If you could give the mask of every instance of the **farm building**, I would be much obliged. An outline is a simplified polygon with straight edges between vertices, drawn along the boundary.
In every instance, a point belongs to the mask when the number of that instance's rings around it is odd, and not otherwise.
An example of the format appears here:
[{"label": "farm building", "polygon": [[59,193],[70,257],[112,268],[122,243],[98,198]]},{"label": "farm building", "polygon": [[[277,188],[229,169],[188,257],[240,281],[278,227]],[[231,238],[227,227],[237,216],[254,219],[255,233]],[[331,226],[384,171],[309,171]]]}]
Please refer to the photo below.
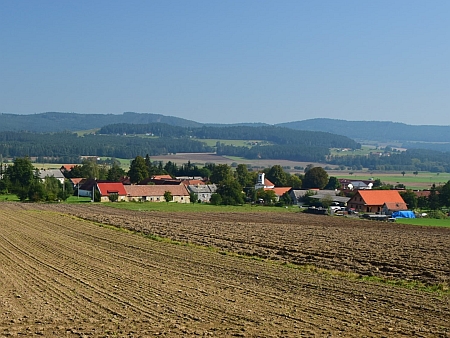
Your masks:
[{"label": "farm building", "polygon": [[190,203],[190,196],[188,191],[184,184],[179,185],[130,185],[124,186],[126,191],[127,199],[130,201],[138,201],[161,202],[165,202],[164,195],[166,191],[170,192],[173,198],[172,202],[185,203]]},{"label": "farm building", "polygon": [[188,185],[188,190],[193,193],[196,194],[198,200],[202,202],[206,202],[206,203],[210,202],[211,196],[216,192],[217,188],[218,187],[214,184],[207,184],[209,185],[203,184],[199,184],[195,185]]},{"label": "farm building", "polygon": [[97,183],[97,190],[99,191],[101,198],[100,196],[100,201],[102,202],[106,202],[110,201],[110,199],[114,194],[116,198],[117,196],[117,201],[125,201],[127,197],[127,194],[125,190],[124,185],[120,182],[104,182],[100,183]]},{"label": "farm building", "polygon": [[320,200],[325,199],[323,198],[331,199],[331,202],[336,203],[343,206],[351,199],[344,196],[339,196],[339,191],[333,190],[324,190],[312,189],[308,190],[302,189],[303,190],[297,189],[291,189],[289,192],[290,195],[294,204],[296,204],[300,206],[304,204],[304,197],[309,193],[315,193],[309,198]]},{"label": "farm building", "polygon": [[45,170],[45,169],[39,171],[39,177],[42,181],[46,178],[49,177],[53,177],[57,179],[62,185],[64,182],[64,180],[65,178],[60,169],[49,169]]},{"label": "farm building", "polygon": [[393,205],[389,203],[392,203],[402,205],[406,205],[403,199],[400,195],[398,191],[394,190],[357,190],[356,194],[348,201],[348,207],[360,212],[377,213],[381,213],[384,205],[387,203],[390,205]]}]

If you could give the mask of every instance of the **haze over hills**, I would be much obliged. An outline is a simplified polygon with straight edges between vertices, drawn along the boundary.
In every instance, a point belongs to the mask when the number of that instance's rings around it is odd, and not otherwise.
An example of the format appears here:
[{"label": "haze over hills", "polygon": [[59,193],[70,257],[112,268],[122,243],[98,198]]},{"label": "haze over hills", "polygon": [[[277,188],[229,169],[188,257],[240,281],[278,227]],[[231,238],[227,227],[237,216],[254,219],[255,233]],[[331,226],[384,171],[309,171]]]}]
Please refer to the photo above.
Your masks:
[{"label": "haze over hills", "polygon": [[[298,130],[327,132],[334,134],[346,136],[359,142],[367,141],[400,143],[406,148],[423,148],[444,151],[450,151],[450,126],[420,125],[410,125],[401,123],[382,121],[351,121],[323,118],[316,118],[307,120],[276,124],[275,126],[285,127]],[[52,112],[24,115],[0,113],[0,131],[56,132],[98,129],[107,125],[124,123],[135,124],[164,123],[175,126],[195,128],[205,126],[225,127],[230,126],[251,126],[255,127],[268,126],[268,124],[258,123],[215,124],[198,122],[173,116],[166,116],[161,114],[126,112],[122,114],[88,114]]]},{"label": "haze over hills", "polygon": [[345,135],[351,138],[359,140],[394,141],[398,141],[403,142],[407,141],[428,142],[450,142],[450,126],[422,125],[410,125],[402,123],[383,121],[350,121],[335,119],[319,118],[305,120],[278,124],[276,125],[293,129],[315,131],[323,131],[332,133]]}]

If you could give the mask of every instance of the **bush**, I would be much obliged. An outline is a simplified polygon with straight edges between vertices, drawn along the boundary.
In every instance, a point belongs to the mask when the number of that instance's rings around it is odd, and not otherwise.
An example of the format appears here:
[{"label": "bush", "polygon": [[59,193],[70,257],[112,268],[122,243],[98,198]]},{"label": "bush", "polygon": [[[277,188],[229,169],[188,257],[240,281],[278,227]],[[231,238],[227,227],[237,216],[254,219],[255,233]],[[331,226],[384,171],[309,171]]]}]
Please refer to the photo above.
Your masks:
[{"label": "bush", "polygon": [[426,217],[428,218],[439,219],[446,219],[448,218],[446,214],[443,212],[439,210],[433,210],[428,212]]},{"label": "bush", "polygon": [[214,195],[213,193],[210,199],[210,203],[214,205],[220,205],[222,203],[222,199],[220,195],[216,193]]}]

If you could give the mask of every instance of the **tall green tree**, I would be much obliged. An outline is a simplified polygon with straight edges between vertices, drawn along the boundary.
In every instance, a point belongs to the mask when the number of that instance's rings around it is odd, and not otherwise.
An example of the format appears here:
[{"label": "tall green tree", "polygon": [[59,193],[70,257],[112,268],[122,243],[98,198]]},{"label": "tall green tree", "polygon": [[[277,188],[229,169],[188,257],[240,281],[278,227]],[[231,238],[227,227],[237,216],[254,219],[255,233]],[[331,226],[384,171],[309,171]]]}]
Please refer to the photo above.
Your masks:
[{"label": "tall green tree", "polygon": [[234,178],[230,177],[225,180],[221,181],[218,185],[216,193],[221,196],[221,204],[228,205],[238,205],[244,203],[244,194],[242,190],[242,187]]},{"label": "tall green tree", "polygon": [[125,170],[121,168],[119,164],[115,163],[113,163],[113,164],[109,170],[108,171],[107,176],[107,180],[117,182],[119,182],[121,178],[125,176],[126,174]]},{"label": "tall green tree", "polygon": [[436,210],[440,208],[439,198],[435,184],[433,184],[430,190],[430,193],[428,197],[428,204],[430,209],[432,210]]},{"label": "tall green tree", "polygon": [[7,166],[6,175],[10,183],[11,191],[16,194],[19,191],[24,191],[26,196],[29,187],[32,183],[34,179],[34,168],[29,158],[27,157],[13,159],[13,165]]},{"label": "tall green tree", "polygon": [[288,176],[287,174],[280,165],[275,165],[271,167],[267,173],[267,179],[269,179],[275,186],[279,187],[283,187],[287,186],[288,182]]},{"label": "tall green tree", "polygon": [[218,184],[223,181],[228,181],[232,179],[233,179],[233,174],[230,166],[226,164],[220,164],[215,166],[211,174],[210,179],[211,183],[215,183]]},{"label": "tall green tree", "polygon": [[143,180],[148,177],[149,177],[148,169],[145,160],[141,156],[137,156],[131,163],[130,168],[128,172],[128,175],[130,178],[131,183],[137,183]]},{"label": "tall green tree", "polygon": [[322,189],[327,185],[329,178],[328,180],[328,175],[326,171],[321,167],[314,167],[307,171],[304,176],[302,188],[305,189],[311,189],[315,188]]},{"label": "tall green tree", "polygon": [[287,186],[296,189],[300,189],[302,186],[302,181],[300,177],[296,175],[289,175],[288,177],[288,181]]},{"label": "tall green tree", "polygon": [[408,207],[408,209],[412,209],[413,210],[417,208],[418,204],[418,199],[415,193],[411,190],[407,190],[405,191],[401,191],[399,192],[401,196],[407,205]]},{"label": "tall green tree", "polygon": [[439,190],[439,198],[441,206],[443,206],[450,207],[450,180],[442,186]]},{"label": "tall green tree", "polygon": [[242,187],[249,187],[255,184],[252,182],[247,166],[244,164],[238,164],[235,170],[235,175],[236,179]]},{"label": "tall green tree", "polygon": [[339,189],[341,188],[341,184],[340,184],[338,179],[336,177],[332,176],[333,177],[330,177],[327,184],[324,189],[328,190],[332,190]]}]

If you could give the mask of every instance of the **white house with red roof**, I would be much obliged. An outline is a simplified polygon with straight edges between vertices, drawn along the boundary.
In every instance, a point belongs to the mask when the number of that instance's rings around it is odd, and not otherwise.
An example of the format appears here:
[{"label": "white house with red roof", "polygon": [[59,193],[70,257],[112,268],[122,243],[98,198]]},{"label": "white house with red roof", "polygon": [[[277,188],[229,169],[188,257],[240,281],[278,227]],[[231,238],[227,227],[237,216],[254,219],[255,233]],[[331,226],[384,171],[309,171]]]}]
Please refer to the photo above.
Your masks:
[{"label": "white house with red roof", "polygon": [[127,193],[125,189],[123,184],[120,182],[104,182],[100,183],[98,182],[96,186],[98,191],[99,191],[101,197],[100,201],[102,202],[106,202],[110,201],[110,197],[113,195],[117,195],[117,201],[126,201],[127,199]]}]

